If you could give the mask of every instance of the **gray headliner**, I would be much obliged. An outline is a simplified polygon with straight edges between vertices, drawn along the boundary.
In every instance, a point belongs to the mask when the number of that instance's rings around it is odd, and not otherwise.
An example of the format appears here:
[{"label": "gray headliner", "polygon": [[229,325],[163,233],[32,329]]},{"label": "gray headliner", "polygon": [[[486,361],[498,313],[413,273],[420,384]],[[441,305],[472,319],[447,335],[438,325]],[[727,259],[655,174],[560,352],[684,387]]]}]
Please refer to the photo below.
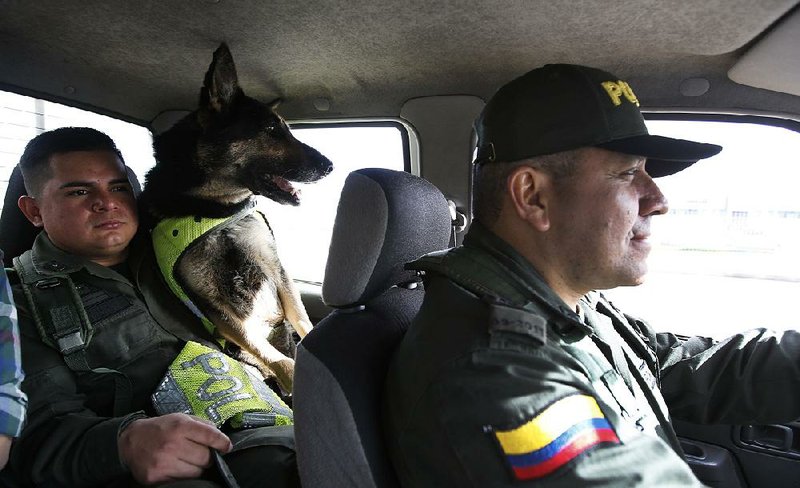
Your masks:
[{"label": "gray headliner", "polygon": [[[660,0],[580,1],[496,0],[476,2],[457,0],[434,2],[412,1],[237,1],[233,0],[177,1],[128,1],[0,0],[0,82],[5,88],[95,108],[146,124],[163,110],[192,108],[213,50],[223,39],[230,44],[245,92],[260,99],[285,98],[281,111],[288,118],[322,118],[398,116],[405,101],[414,97],[460,94],[487,98],[501,83],[545,62],[577,62],[611,70],[631,82],[644,106],[739,110],[755,109],[800,114],[800,97],[735,84],[726,75],[748,45],[797,4],[796,0]],[[701,97],[683,97],[678,88],[686,77],[706,77],[712,89]],[[316,111],[313,101],[322,96],[332,101],[330,111]]]}]

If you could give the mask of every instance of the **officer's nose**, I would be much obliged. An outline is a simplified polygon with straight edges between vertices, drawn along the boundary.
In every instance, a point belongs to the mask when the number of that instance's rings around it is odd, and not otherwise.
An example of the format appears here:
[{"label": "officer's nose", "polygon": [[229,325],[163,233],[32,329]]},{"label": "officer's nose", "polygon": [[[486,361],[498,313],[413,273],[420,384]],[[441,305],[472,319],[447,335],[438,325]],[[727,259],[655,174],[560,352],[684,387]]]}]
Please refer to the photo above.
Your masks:
[{"label": "officer's nose", "polygon": [[640,200],[640,215],[644,216],[659,215],[667,214],[669,208],[667,199],[654,180],[649,174],[643,173],[642,192]]},{"label": "officer's nose", "polygon": [[100,212],[112,210],[118,207],[116,200],[113,195],[109,192],[102,191],[98,194],[94,202],[92,207],[93,211]]}]

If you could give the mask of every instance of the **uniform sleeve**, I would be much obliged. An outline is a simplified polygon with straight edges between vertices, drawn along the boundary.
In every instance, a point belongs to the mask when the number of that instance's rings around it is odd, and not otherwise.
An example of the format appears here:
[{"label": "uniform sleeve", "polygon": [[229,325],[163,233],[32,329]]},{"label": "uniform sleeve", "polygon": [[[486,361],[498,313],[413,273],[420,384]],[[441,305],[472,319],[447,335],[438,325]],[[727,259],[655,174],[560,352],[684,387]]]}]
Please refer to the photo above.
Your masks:
[{"label": "uniform sleeve", "polygon": [[28,420],[20,438],[11,451],[11,464],[15,475],[28,483],[78,487],[101,485],[127,472],[119,458],[117,442],[118,430],[127,417],[109,418],[99,416],[85,406],[85,395],[78,391],[74,374],[65,364],[60,353],[46,345],[40,339],[34,323],[24,306],[25,298],[21,293],[16,293],[19,314],[23,365],[26,375],[22,387],[29,397]]},{"label": "uniform sleeve", "polygon": [[430,390],[438,429],[446,436],[445,449],[449,450],[450,474],[460,472],[460,480],[451,486],[497,487],[516,486],[557,487],[594,486],[614,487],[625,486],[701,486],[685,462],[659,436],[637,432],[619,435],[622,418],[600,400],[575,360],[554,347],[541,346],[519,351],[489,349],[474,353]]},{"label": "uniform sleeve", "polygon": [[795,421],[800,416],[800,335],[797,331],[773,332],[763,329],[756,329],[716,342],[709,338],[693,337],[688,339],[665,333],[654,334],[661,370],[661,389],[673,417],[699,423],[726,423],[733,424],[750,422],[771,423]]},{"label": "uniform sleeve", "polygon": [[[24,377],[21,363],[19,335],[16,310],[5,270],[0,267],[0,434],[12,437],[19,436],[25,417],[27,399],[21,388],[22,381]],[[2,258],[2,252],[0,252],[0,261]]]}]

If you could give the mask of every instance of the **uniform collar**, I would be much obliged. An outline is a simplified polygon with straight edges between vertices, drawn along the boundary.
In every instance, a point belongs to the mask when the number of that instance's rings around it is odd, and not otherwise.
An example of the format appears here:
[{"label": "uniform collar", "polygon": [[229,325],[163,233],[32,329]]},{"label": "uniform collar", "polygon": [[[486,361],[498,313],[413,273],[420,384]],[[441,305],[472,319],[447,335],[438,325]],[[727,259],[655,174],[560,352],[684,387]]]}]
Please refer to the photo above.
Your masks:
[{"label": "uniform collar", "polygon": [[576,311],[571,309],[552,289],[530,262],[519,253],[508,243],[478,221],[473,221],[467,234],[464,239],[464,247],[478,249],[489,254],[503,266],[508,272],[509,278],[518,281],[531,291],[531,299],[544,305],[566,320],[558,320],[552,325],[560,332],[565,333],[577,328],[584,332],[589,332],[588,328],[580,319]]},{"label": "uniform collar", "polygon": [[53,244],[46,232],[42,231],[37,236],[32,247],[32,259],[34,267],[39,274],[47,276],[69,274],[77,272],[83,269],[89,273],[101,278],[119,281],[129,284],[128,280],[118,273],[110,268],[93,262],[81,257],[65,252]]},{"label": "uniform collar", "polygon": [[600,291],[591,291],[579,300],[579,307],[587,307],[591,310],[595,311],[610,317],[615,320],[623,324],[628,322],[623,313],[616,308]]}]

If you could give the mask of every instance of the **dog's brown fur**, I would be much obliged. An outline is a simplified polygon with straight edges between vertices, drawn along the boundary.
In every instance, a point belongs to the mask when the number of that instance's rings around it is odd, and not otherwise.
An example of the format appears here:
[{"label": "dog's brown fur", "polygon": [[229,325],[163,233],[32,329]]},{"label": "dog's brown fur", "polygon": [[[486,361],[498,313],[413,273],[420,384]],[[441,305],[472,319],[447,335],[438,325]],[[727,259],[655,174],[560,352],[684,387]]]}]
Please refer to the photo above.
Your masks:
[{"label": "dog's brown fur", "polygon": [[[298,205],[298,196],[288,181],[315,181],[332,171],[332,163],[315,150],[295,139],[284,122],[274,111],[275,104],[264,104],[244,95],[239,85],[232,57],[224,43],[215,52],[201,91],[199,108],[153,141],[157,164],[148,174],[141,200],[144,211],[156,219],[186,215],[217,217],[232,215],[250,204],[253,194],[260,194],[279,202]],[[189,247],[175,266],[175,277],[195,304],[215,326],[218,334],[241,348],[245,360],[254,362],[265,375],[274,375],[282,389],[290,393],[292,386],[294,345],[287,321],[302,338],[313,328],[298,291],[280,263],[273,234],[265,219],[257,211],[226,227],[208,233]]]}]

